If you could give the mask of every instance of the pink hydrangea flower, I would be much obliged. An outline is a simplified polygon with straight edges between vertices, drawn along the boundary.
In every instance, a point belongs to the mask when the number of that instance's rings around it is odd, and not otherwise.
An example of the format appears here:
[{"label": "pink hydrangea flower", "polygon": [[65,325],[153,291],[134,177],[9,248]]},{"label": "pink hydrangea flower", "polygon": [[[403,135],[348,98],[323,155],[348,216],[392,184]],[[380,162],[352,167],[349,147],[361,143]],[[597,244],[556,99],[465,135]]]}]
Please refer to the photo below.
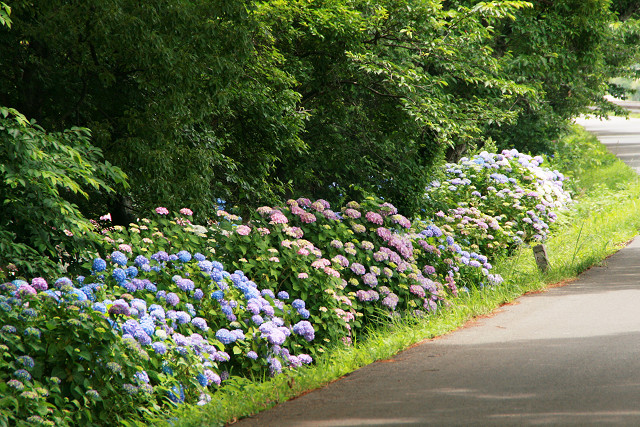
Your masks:
[{"label": "pink hydrangea flower", "polygon": [[300,215],[300,218],[303,223],[311,223],[315,222],[317,218],[316,217],[313,213],[307,212],[305,212]]},{"label": "pink hydrangea flower", "polygon": [[370,222],[378,225],[382,225],[384,221],[381,215],[377,213],[369,211],[365,215],[366,220]]},{"label": "pink hydrangea flower", "polygon": [[336,270],[330,267],[325,267],[323,271],[324,271],[324,273],[330,276],[338,278],[340,277],[340,273]]},{"label": "pink hydrangea flower", "polygon": [[361,217],[361,213],[360,212],[356,210],[351,208],[347,208],[344,213],[347,216],[354,219],[357,219]]},{"label": "pink hydrangea flower", "polygon": [[251,231],[251,228],[245,225],[241,225],[236,228],[236,233],[240,235],[245,236],[249,235]]},{"label": "pink hydrangea flower", "polygon": [[161,215],[168,215],[169,213],[168,209],[164,207],[158,207],[155,209],[156,213],[157,213]]},{"label": "pink hydrangea flower", "polygon": [[301,272],[303,273],[299,273],[298,276],[299,279],[305,279],[309,277],[307,273]]},{"label": "pink hydrangea flower", "polygon": [[288,219],[287,218],[282,212],[278,211],[275,211],[271,213],[270,218],[271,222],[275,224],[284,224],[288,223]]},{"label": "pink hydrangea flower", "polygon": [[184,215],[188,216],[192,216],[193,214],[192,210],[191,210],[187,208],[181,208],[179,212]]},{"label": "pink hydrangea flower", "polygon": [[132,249],[130,245],[126,244],[120,244],[118,247],[120,251],[130,253],[132,253]]}]

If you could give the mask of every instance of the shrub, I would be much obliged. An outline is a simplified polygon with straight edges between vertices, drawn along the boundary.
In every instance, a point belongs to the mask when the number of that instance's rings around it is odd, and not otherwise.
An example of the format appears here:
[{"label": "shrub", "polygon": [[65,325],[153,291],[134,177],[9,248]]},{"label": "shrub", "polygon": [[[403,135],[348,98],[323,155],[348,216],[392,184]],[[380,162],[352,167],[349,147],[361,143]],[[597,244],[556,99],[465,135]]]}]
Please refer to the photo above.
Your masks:
[{"label": "shrub", "polygon": [[97,192],[111,192],[114,184],[124,185],[126,177],[120,169],[102,161],[102,153],[89,143],[90,132],[86,128],[73,128],[62,132],[48,133],[40,127],[27,121],[25,117],[13,109],[0,107],[0,198],[3,202],[0,206],[0,279],[18,275],[53,275],[60,273],[62,264],[77,263],[86,258],[88,252],[95,251],[98,241],[93,225],[82,214],[76,205],[69,201],[69,196],[89,197],[89,190]]}]

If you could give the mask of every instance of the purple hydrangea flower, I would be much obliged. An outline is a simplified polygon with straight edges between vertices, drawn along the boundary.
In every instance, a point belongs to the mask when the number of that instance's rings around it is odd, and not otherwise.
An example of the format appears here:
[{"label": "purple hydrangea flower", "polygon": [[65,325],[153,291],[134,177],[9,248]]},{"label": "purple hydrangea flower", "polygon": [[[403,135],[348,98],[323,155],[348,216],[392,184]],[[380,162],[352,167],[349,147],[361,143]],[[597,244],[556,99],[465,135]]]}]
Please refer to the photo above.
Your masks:
[{"label": "purple hydrangea flower", "polygon": [[39,291],[44,291],[48,289],[48,285],[45,279],[41,277],[37,277],[33,279],[32,278],[31,286],[35,289]]},{"label": "purple hydrangea flower", "polygon": [[180,290],[187,292],[189,292],[193,291],[195,286],[193,281],[189,279],[183,278],[179,278],[181,279],[175,280],[176,284]]},{"label": "purple hydrangea flower", "polygon": [[314,329],[310,322],[304,320],[297,323],[293,326],[293,332],[298,335],[302,336],[306,341],[313,341],[315,334]]},{"label": "purple hydrangea flower", "polygon": [[365,268],[362,264],[358,263],[352,263],[350,267],[350,268],[354,273],[359,275],[363,275],[366,273],[366,269]]},{"label": "purple hydrangea flower", "polygon": [[200,317],[196,317],[192,319],[191,323],[195,326],[201,330],[206,331],[209,329],[206,320]]},{"label": "purple hydrangea flower", "polygon": [[166,300],[170,305],[175,307],[180,301],[179,296],[176,294],[172,292],[170,293],[168,293],[165,298]]}]

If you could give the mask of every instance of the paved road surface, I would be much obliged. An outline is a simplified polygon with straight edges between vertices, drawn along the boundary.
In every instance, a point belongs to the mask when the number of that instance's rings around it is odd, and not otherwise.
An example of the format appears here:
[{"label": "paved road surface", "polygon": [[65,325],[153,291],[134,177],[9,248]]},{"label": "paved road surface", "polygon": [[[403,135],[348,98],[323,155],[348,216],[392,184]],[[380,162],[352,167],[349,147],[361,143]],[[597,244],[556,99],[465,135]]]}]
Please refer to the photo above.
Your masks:
[{"label": "paved road surface", "polygon": [[[515,304],[503,307],[493,316],[481,319],[474,324],[438,339],[427,341],[400,354],[390,360],[369,365],[334,383],[251,418],[240,421],[238,426],[426,426],[621,425],[640,426],[640,238],[609,259],[606,266],[591,269],[570,285],[521,298]],[[630,128],[615,121],[587,124],[592,129],[598,129],[609,139],[610,147],[624,148],[629,160],[635,162],[640,139],[632,136]]]},{"label": "paved road surface", "polygon": [[591,132],[595,133],[608,148],[611,151],[633,168],[640,173],[640,119],[636,118],[627,119],[619,117],[612,117],[607,121],[591,118],[589,119],[581,118],[575,121]]}]

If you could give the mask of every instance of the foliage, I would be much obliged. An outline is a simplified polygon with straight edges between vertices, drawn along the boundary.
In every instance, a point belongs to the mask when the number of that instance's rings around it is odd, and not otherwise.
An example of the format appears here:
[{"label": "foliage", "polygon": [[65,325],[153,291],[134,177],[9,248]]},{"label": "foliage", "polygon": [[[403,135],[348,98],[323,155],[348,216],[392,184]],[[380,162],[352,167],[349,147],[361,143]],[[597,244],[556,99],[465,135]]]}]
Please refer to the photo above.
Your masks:
[{"label": "foliage", "polygon": [[[409,216],[419,212],[422,191],[431,179],[431,168],[447,158],[452,161],[493,139],[502,147],[542,151],[565,129],[565,121],[594,103],[604,115],[613,106],[601,100],[610,76],[629,71],[636,52],[637,26],[632,19],[620,19],[619,25],[608,25],[616,19],[605,0],[540,2],[506,1],[325,0],[305,1],[210,1],[153,0],[142,5],[128,0],[107,3],[94,0],[71,6],[60,0],[37,2],[12,2],[12,29],[0,29],[0,103],[16,108],[55,132],[76,125],[92,128],[92,144],[100,148],[108,161],[119,166],[130,176],[131,190],[108,196],[104,194],[78,206],[93,217],[108,209],[117,223],[125,224],[160,203],[173,209],[187,205],[196,211],[200,221],[213,214],[218,197],[247,213],[263,203],[272,205],[295,194],[305,194],[337,204],[379,193]],[[618,10],[628,10],[621,0],[612,6]]]},{"label": "foliage", "polygon": [[0,107],[0,208],[0,267],[6,272],[0,272],[0,277],[10,274],[16,269],[21,273],[32,277],[39,274],[53,274],[62,263],[78,262],[91,249],[96,247],[97,239],[93,231],[94,227],[81,213],[78,206],[68,201],[69,196],[89,197],[89,191],[111,193],[115,184],[124,184],[126,177],[120,169],[102,161],[101,151],[89,144],[90,132],[83,128],[73,128],[60,132],[49,133],[37,125],[28,122],[24,116],[12,109]]},{"label": "foliage", "polygon": [[130,192],[120,191],[117,197],[101,198],[83,209],[94,214],[110,210],[124,224],[160,203],[176,208],[185,202],[202,214],[214,210],[214,200],[220,196],[232,203],[248,204],[252,200],[273,201],[274,195],[283,193],[289,184],[273,178],[274,165],[283,153],[303,149],[299,134],[304,116],[295,109],[298,95],[290,89],[294,80],[280,70],[281,58],[271,47],[260,26],[248,13],[249,1],[210,1],[154,0],[141,3],[124,0],[109,2],[95,0],[74,4],[59,0],[42,2],[15,1],[12,5],[13,29],[0,31],[0,103],[12,106],[50,129],[59,131],[77,124],[92,129],[92,143],[102,149],[107,160],[121,167],[130,177]]},{"label": "foliage", "polygon": [[503,123],[515,119],[509,108],[515,98],[528,92],[529,88],[503,78],[500,63],[491,52],[492,22],[510,18],[525,2],[495,2],[449,10],[439,1],[340,1],[259,2],[256,14],[275,38],[275,47],[284,57],[283,69],[297,80],[296,90],[301,94],[300,107],[310,113],[303,137],[310,149],[301,156],[288,156],[282,167],[282,176],[293,181],[295,192],[309,194],[335,203],[341,200],[362,199],[366,193],[385,194],[385,198],[407,214],[415,214],[419,204],[417,197],[429,180],[430,166],[440,161],[448,147],[472,145],[482,140],[483,122]]},{"label": "foliage", "polygon": [[[603,115],[620,109],[602,97],[609,90],[608,79],[619,74],[626,74],[629,65],[634,63],[637,51],[632,43],[623,43],[631,34],[628,24],[623,26],[613,25],[615,18],[610,9],[610,0],[560,0],[532,2],[533,7],[523,10],[516,20],[504,21],[496,28],[494,49],[503,59],[505,77],[515,82],[525,83],[535,90],[534,96],[518,97],[510,108],[517,114],[517,121],[501,126],[490,126],[488,134],[504,149],[516,148],[520,151],[551,154],[550,142],[567,133],[568,120],[588,111],[594,105],[597,113]],[[463,1],[466,5],[475,1]]]},{"label": "foliage", "polygon": [[19,425],[43,422],[47,425],[112,425],[131,416],[157,412],[158,406],[144,392],[134,396],[123,392],[123,385],[131,381],[149,358],[143,350],[122,341],[102,314],[91,309],[83,294],[71,288],[70,280],[57,281],[55,285],[60,291],[45,291],[49,284],[42,278],[36,278],[32,284],[19,280],[1,285],[0,300],[0,370],[0,425]]}]

